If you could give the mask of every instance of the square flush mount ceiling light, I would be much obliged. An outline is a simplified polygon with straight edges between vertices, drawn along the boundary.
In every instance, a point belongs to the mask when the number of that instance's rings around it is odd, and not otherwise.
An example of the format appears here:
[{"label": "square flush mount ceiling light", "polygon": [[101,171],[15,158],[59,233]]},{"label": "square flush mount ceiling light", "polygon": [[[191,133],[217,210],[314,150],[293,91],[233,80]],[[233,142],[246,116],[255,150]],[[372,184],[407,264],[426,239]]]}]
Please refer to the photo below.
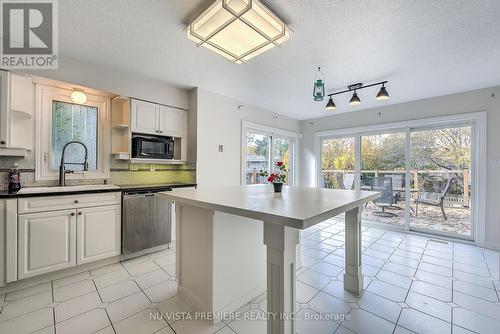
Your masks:
[{"label": "square flush mount ceiling light", "polygon": [[256,56],[288,40],[290,35],[290,30],[276,15],[258,0],[217,0],[188,26],[187,31],[188,38],[201,45],[239,64],[243,63]]}]

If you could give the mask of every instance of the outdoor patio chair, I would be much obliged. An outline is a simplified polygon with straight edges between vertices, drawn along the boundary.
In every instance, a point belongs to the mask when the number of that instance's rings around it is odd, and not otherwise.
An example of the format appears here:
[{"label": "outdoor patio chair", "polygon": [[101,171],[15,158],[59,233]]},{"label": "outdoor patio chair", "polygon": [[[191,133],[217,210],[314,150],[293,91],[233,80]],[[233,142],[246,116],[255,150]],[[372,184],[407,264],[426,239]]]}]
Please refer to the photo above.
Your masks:
[{"label": "outdoor patio chair", "polygon": [[441,190],[439,182],[434,184],[435,191],[431,192],[419,192],[416,200],[415,201],[416,205],[415,216],[418,217],[418,212],[419,204],[423,204],[440,207],[443,216],[446,221],[448,219],[444,209],[444,203],[445,199],[449,192],[453,181],[456,179],[456,175],[450,175],[447,180],[445,185]]},{"label": "outdoor patio chair", "polygon": [[394,189],[399,189],[404,188],[403,183],[404,178],[403,175],[399,174],[392,174],[386,176],[392,178],[392,181]]},{"label": "outdoor patio chair", "polygon": [[371,180],[371,191],[381,192],[381,197],[373,201],[374,204],[382,209],[382,213],[386,214],[385,209],[394,206],[397,202],[397,197],[393,189],[393,181],[391,177],[381,176],[383,177],[373,177]]},{"label": "outdoor patio chair", "polygon": [[349,189],[353,190],[354,188],[354,174],[345,174],[345,178],[343,173],[340,173],[336,174],[336,179],[339,186],[339,189]]}]

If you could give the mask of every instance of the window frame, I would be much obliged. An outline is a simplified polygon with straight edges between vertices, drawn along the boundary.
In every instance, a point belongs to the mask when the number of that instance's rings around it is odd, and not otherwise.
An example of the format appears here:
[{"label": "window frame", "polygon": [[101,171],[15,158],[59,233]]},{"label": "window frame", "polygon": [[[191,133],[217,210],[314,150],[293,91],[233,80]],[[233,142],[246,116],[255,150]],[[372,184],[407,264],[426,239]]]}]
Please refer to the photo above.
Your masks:
[{"label": "window frame", "polygon": [[[36,86],[36,112],[37,116],[36,147],[36,162],[35,181],[52,180],[58,180],[59,176],[58,171],[50,169],[52,149],[52,111],[53,101],[57,101],[74,104],[71,100],[71,96],[72,90],[38,84]],[[87,101],[84,105],[96,107],[98,111],[97,154],[97,170],[88,171],[84,174],[78,173],[65,175],[67,180],[102,179],[110,178],[110,100],[108,97],[91,94],[87,94]]]},{"label": "window frame", "polygon": [[247,133],[250,132],[271,137],[269,157],[271,165],[273,162],[274,138],[286,139],[291,141],[292,148],[291,149],[291,156],[290,160],[292,164],[291,168],[291,172],[288,176],[290,181],[290,186],[294,186],[296,183],[296,157],[298,133],[291,131],[280,129],[243,120],[241,130],[241,163],[240,167],[241,179],[241,185],[246,185],[246,174],[245,174],[247,151]]}]

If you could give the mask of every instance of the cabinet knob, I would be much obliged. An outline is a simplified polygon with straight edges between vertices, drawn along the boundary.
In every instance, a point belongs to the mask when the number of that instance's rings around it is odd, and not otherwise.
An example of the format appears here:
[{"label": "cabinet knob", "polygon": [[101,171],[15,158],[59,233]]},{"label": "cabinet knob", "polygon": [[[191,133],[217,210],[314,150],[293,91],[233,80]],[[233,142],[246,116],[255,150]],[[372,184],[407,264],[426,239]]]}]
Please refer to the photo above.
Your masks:
[{"label": "cabinet knob", "polygon": [[82,215],[82,212],[78,212],[78,215]]},{"label": "cabinet knob", "polygon": [[77,200],[75,200],[74,203],[77,204],[80,202]]},{"label": "cabinet knob", "polygon": [[69,215],[74,216],[75,216],[75,213],[73,212]]},{"label": "cabinet knob", "polygon": [[5,145],[6,143],[6,141],[0,141],[0,144]]}]

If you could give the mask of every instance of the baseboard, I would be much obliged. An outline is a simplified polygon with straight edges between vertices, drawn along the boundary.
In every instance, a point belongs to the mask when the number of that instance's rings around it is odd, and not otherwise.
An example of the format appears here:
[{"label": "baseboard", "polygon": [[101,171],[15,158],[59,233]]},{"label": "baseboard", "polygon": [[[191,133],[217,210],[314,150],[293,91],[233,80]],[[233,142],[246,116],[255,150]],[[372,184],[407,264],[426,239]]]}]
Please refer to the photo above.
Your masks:
[{"label": "baseboard", "polygon": [[233,301],[220,308],[213,311],[217,313],[227,314],[235,312],[243,306],[259,296],[266,291],[267,287],[267,282],[263,282],[255,288],[247,292]]},{"label": "baseboard", "polygon": [[94,269],[104,266],[120,262],[120,256],[115,256],[109,258],[71,268],[65,269],[58,271],[44,274],[34,277],[28,278],[10,283],[0,288],[0,294],[7,293],[17,290],[29,287],[48,282],[58,279],[70,276]]},{"label": "baseboard", "polygon": [[122,254],[121,256],[121,260],[126,260],[131,259],[145,255],[164,250],[169,249],[169,244],[165,244],[165,245],[156,246],[151,248],[139,251],[134,253]]},{"label": "baseboard", "polygon": [[485,248],[491,249],[494,250],[500,251],[500,242],[496,242],[486,241],[485,244]]},{"label": "baseboard", "polygon": [[178,295],[179,295],[189,304],[197,311],[202,312],[212,312],[212,310],[211,306],[207,305],[205,305],[196,297],[194,293],[193,293],[188,289],[184,286],[178,285]]}]

